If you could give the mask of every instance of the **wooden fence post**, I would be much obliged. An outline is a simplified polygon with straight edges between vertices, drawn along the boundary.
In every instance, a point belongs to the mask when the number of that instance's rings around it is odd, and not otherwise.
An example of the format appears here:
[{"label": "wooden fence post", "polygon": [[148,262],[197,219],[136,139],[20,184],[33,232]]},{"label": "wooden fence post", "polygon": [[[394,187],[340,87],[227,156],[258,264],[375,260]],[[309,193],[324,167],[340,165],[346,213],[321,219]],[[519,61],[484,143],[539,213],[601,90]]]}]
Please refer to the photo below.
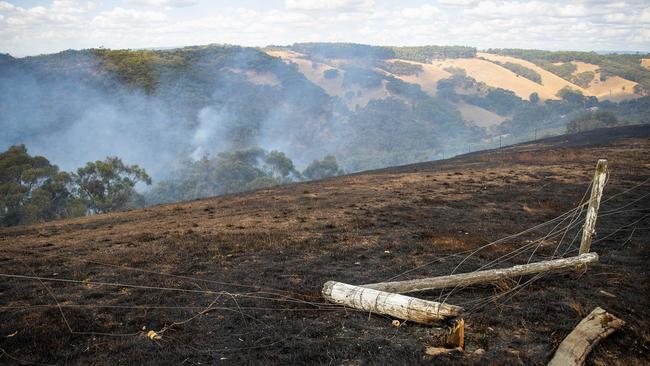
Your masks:
[{"label": "wooden fence post", "polygon": [[577,325],[575,329],[565,338],[559,346],[548,366],[579,366],[584,365],[587,355],[595,346],[598,343],[616,330],[621,328],[625,325],[624,321],[607,312],[601,308],[597,307]]},{"label": "wooden fence post", "polygon": [[602,194],[605,183],[607,170],[607,159],[599,159],[597,163],[596,170],[594,175],[590,199],[584,226],[580,247],[579,254],[583,254],[589,252],[592,241],[592,235],[593,235]]}]

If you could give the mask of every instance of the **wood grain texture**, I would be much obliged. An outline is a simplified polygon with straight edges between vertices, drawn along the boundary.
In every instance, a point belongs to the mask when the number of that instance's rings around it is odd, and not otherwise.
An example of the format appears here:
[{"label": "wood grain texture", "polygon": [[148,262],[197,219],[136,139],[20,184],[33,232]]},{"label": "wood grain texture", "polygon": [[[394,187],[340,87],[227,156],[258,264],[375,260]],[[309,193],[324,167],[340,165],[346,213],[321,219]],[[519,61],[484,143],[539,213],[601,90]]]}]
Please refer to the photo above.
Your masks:
[{"label": "wood grain texture", "polygon": [[447,318],[456,316],[461,314],[462,308],[454,305],[442,304],[437,302],[419,299],[402,295],[380,291],[333,281],[329,281],[325,283],[322,292],[324,298],[331,302],[344,305],[352,308],[385,315],[389,315],[397,318],[423,324],[430,324]]},{"label": "wood grain texture", "polygon": [[593,252],[578,256],[514,266],[508,268],[487,270],[461,274],[404,281],[387,282],[362,285],[362,287],[383,291],[395,293],[407,293],[427,290],[479,284],[488,284],[502,279],[557,270],[576,268],[598,261],[598,254]]},{"label": "wood grain texture", "polygon": [[583,254],[589,252],[592,241],[592,236],[595,231],[595,227],[600,203],[604,186],[606,182],[607,172],[607,160],[599,158],[594,175],[591,194],[584,225],[579,254]]},{"label": "wood grain texture", "polygon": [[625,325],[624,321],[605,311],[604,309],[597,307],[575,327],[573,331],[563,340],[549,364],[549,366],[562,366],[583,365],[589,352],[601,341],[616,330],[621,328]]}]

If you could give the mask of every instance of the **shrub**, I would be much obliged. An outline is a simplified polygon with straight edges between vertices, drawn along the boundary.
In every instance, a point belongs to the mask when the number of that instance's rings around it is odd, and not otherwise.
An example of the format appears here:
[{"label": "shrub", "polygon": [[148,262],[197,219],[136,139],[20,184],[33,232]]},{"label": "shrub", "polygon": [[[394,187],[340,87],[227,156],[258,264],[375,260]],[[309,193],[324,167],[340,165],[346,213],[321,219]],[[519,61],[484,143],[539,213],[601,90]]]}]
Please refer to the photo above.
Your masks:
[{"label": "shrub", "polygon": [[575,133],[600,128],[617,126],[619,122],[618,118],[613,113],[606,111],[598,111],[594,112],[591,112],[576,118],[567,124],[567,133]]},{"label": "shrub", "polygon": [[329,177],[336,176],[344,174],[343,170],[339,168],[336,158],[332,155],[327,155],[321,160],[316,160],[312,161],[309,165],[303,172],[303,176],[311,180],[322,179]]}]

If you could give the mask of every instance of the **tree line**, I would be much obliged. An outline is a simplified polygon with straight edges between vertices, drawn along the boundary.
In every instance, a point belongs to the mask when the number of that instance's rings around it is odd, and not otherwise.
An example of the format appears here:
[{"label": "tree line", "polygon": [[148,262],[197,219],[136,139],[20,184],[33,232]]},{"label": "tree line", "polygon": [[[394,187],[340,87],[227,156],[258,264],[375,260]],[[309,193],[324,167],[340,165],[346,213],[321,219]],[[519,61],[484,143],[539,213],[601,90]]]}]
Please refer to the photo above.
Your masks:
[{"label": "tree line", "polygon": [[503,63],[499,61],[495,60],[488,60],[509,70],[516,74],[517,76],[521,76],[526,78],[538,84],[542,84],[542,79],[540,74],[534,70],[520,64],[511,62],[507,62]]},{"label": "tree line", "polygon": [[0,155],[0,226],[10,226],[64,218],[77,217],[90,214],[123,210],[143,206],[145,198],[134,189],[137,183],[151,184],[151,179],[144,170],[136,165],[126,165],[118,157],[108,157],[103,161],[88,162],[85,166],[72,173],[61,171],[46,158],[42,156],[31,156],[24,145],[14,145]]},{"label": "tree line", "polygon": [[396,58],[425,63],[430,63],[433,59],[454,58],[471,58],[475,56],[477,51],[475,47],[461,46],[436,46],[432,45],[407,47],[383,46],[375,46],[351,43],[296,43],[290,46],[271,46],[266,49],[277,49],[290,50],[301,53],[313,59],[364,59],[371,62],[377,62],[384,60]]},{"label": "tree line", "polygon": [[188,162],[168,179],[160,182],[148,192],[140,193],[135,189],[139,184],[152,185],[152,180],[143,168],[136,165],[127,165],[119,157],[108,157],[104,160],[91,162],[73,172],[62,171],[43,156],[31,156],[24,145],[15,145],[0,154],[0,226],[11,226],[139,208],[153,204],[175,202],[269,187],[296,181],[320,179],[343,174],[334,156],[328,155],[321,160],[315,160],[299,173],[292,160],[281,152],[252,148],[223,152],[211,160],[207,157],[195,162]]},{"label": "tree line", "polygon": [[260,189],[298,181],[322,179],[343,174],[343,170],[339,168],[336,158],[332,155],[327,155],[321,160],[313,160],[302,172],[298,171],[292,160],[282,152],[274,150],[269,152],[261,148],[254,147],[219,153],[216,157],[210,158],[206,156],[199,160],[186,162],[166,179],[158,183],[155,187],[145,194],[146,204],[150,205],[190,200],[220,195]]}]

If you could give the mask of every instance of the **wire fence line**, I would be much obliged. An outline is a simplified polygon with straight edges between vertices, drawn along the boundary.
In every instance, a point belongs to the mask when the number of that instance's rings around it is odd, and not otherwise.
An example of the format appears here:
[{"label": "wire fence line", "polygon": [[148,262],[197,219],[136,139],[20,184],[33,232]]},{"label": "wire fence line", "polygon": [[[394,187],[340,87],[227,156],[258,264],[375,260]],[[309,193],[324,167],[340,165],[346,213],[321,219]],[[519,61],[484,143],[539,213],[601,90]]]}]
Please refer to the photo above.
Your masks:
[{"label": "wire fence line", "polygon": [[493,135],[480,141],[467,142],[462,146],[448,147],[450,146],[444,146],[438,149],[439,151],[431,157],[433,160],[449,158],[459,155],[485,150],[490,150],[503,148],[518,144],[527,142],[534,143],[541,139],[545,138],[558,136],[566,134],[566,126],[555,126],[541,125],[536,127],[531,128],[527,131],[514,134],[509,134]]},{"label": "wire fence line", "polygon": [[[184,324],[212,311],[223,311],[236,313],[255,321],[243,311],[285,311],[289,312],[310,311],[361,311],[330,303],[307,301],[299,298],[301,294],[293,294],[285,290],[269,289],[261,290],[259,286],[231,283],[184,275],[180,275],[77,258],[68,258],[71,260],[120,269],[206,283],[212,285],[242,287],[259,290],[248,292],[230,292],[221,290],[199,289],[145,285],[120,282],[91,281],[39,276],[35,274],[32,268],[23,263],[33,275],[5,273],[0,273],[1,278],[39,282],[56,304],[35,304],[0,306],[0,310],[52,308],[58,308],[71,334],[83,335],[132,336],[142,335],[142,331],[124,333],[76,332],[65,317],[64,308],[142,310],[149,309],[198,311],[188,318],[171,323],[160,330],[162,332],[180,324]],[[577,206],[546,222],[486,244],[478,248],[448,255],[393,276],[389,280],[395,279],[424,268],[437,261],[452,258],[462,258],[451,274],[455,273],[465,262],[481,251],[493,246],[509,242],[526,234],[534,233],[545,228],[551,227],[544,235],[483,264],[475,271],[491,268],[530,251],[527,262],[531,261],[537,251],[544,243],[559,238],[551,257],[555,256],[562,252],[561,257],[578,252],[574,244],[578,236],[579,230],[567,244],[565,250],[561,251],[562,244],[570,231],[581,226],[580,219],[588,203],[585,199],[591,186],[589,185]],[[51,289],[44,284],[52,282],[92,286],[132,288],[149,291],[157,291],[192,294],[214,297],[209,305],[164,306],[150,304],[128,305],[76,304],[60,303]],[[460,305],[472,305],[466,310],[469,315],[478,312],[487,305],[500,300],[505,303],[546,274],[538,274],[523,282],[521,277],[508,289],[499,293],[466,301]],[[641,212],[646,209],[628,207],[650,196],[649,193],[603,212],[599,217]],[[593,244],[601,242],[620,232],[633,231],[623,245],[631,240],[639,224],[649,217],[649,212],[634,221],[618,227],[606,235],[595,240]],[[236,299],[250,299],[280,303],[288,303],[304,307],[292,308],[263,307],[255,306],[240,306]],[[615,194],[602,201],[604,204],[644,186],[650,178],[642,182]],[[446,302],[451,296],[468,286],[458,286],[450,290],[441,292],[438,297],[438,301]],[[234,307],[218,306],[217,301],[223,298],[233,300]],[[49,256],[36,256],[41,259]],[[641,227],[637,230],[643,230],[648,228]],[[293,298],[290,294],[299,296]]]},{"label": "wire fence line", "polygon": [[[485,264],[472,272],[475,272],[487,269],[501,263],[506,260],[511,258],[519,253],[524,252],[532,248],[534,248],[528,259],[527,263],[530,263],[536,251],[545,241],[550,239],[562,233],[562,236],[552,256],[556,254],[557,250],[569,229],[576,226],[576,222],[583,210],[584,206],[588,204],[585,199],[591,187],[591,183],[585,191],[578,206],[568,211],[554,219],[540,225],[547,225],[561,219],[545,236],[501,256]],[[445,289],[441,289],[438,301],[442,299],[442,303],[446,303],[450,296],[456,292],[468,286],[456,286],[445,294]],[[454,274],[461,264],[475,254],[492,245],[491,243],[477,249],[471,253],[458,264],[450,274]],[[568,225],[558,231],[558,227],[569,218],[571,219]],[[516,238],[519,234],[515,234]],[[517,285],[519,285],[520,278]]]}]

